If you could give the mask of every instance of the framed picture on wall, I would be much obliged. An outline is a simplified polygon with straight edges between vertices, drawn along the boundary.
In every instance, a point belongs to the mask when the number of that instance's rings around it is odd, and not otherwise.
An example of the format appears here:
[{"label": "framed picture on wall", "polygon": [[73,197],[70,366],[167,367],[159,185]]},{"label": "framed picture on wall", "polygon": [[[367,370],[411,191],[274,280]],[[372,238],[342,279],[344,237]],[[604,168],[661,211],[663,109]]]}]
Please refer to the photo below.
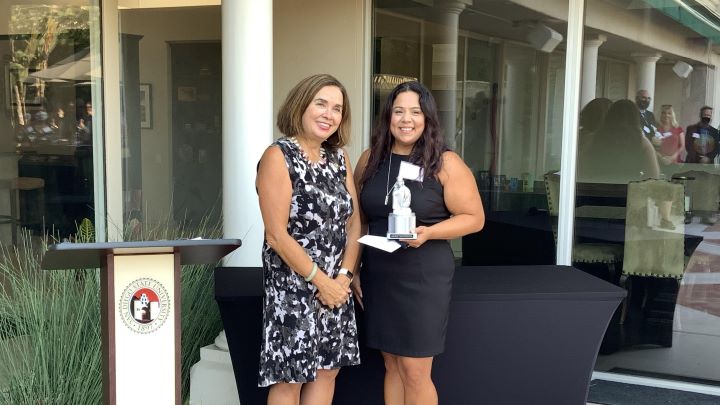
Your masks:
[{"label": "framed picture on wall", "polygon": [[151,129],[153,124],[152,115],[152,103],[151,84],[145,83],[140,84],[140,127],[146,129]]},{"label": "framed picture on wall", "polygon": [[178,101],[183,102],[193,102],[197,101],[197,88],[190,86],[178,86],[177,95]]}]

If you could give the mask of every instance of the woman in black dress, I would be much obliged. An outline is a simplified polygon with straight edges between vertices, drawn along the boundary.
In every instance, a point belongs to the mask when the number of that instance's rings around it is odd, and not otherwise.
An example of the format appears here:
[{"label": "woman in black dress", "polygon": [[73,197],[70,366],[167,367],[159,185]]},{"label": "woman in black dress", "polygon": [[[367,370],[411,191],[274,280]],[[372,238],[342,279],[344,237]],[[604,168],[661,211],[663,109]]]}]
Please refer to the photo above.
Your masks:
[{"label": "woman in black dress", "polygon": [[293,88],[278,113],[277,126],[284,135],[266,150],[260,162],[256,183],[265,230],[265,242],[263,247],[264,291],[263,339],[260,355],[259,386],[269,386],[268,405],[291,404],[331,405],[334,390],[334,380],[341,367],[360,363],[353,299],[349,296],[352,274],[359,254],[360,218],[353,204],[357,201],[352,173],[343,145],[348,141],[350,126],[350,108],[346,90],[334,77],[321,73],[304,79]]},{"label": "woman in black dress", "polygon": [[364,223],[370,235],[386,236],[392,202],[385,197],[391,192],[402,160],[423,168],[424,180],[404,182],[411,192],[411,208],[417,219],[417,239],[404,241],[408,247],[391,253],[365,247],[362,258],[362,284],[357,276],[353,282],[356,298],[364,304],[368,346],[382,351],[385,362],[385,403],[389,405],[404,404],[437,404],[438,398],[431,376],[432,357],[443,352],[454,270],[454,258],[448,240],[478,231],[484,226],[484,212],[475,180],[470,170],[459,156],[446,147],[438,122],[436,104],[430,92],[418,82],[408,82],[397,86],[389,95],[371,139],[371,148],[361,154],[356,174]]}]

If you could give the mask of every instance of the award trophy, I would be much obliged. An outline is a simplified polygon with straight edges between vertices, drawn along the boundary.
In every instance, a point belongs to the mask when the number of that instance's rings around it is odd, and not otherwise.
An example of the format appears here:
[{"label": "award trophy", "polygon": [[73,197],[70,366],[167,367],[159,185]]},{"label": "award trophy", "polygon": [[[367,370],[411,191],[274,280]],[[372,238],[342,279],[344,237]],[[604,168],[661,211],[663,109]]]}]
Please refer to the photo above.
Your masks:
[{"label": "award trophy", "polygon": [[393,187],[392,196],[392,203],[393,211],[388,218],[388,228],[387,239],[417,239],[417,234],[415,233],[416,223],[416,219],[415,214],[410,210],[411,196],[411,192],[405,185],[402,177],[398,176],[397,180]]}]

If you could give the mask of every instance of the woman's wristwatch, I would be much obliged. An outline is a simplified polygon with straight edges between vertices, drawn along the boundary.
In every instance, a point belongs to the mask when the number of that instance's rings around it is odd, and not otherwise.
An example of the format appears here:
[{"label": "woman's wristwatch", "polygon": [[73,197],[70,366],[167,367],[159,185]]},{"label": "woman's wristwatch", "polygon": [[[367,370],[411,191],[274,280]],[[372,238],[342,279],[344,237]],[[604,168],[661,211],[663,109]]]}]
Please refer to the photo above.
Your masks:
[{"label": "woman's wristwatch", "polygon": [[341,268],[338,273],[338,275],[343,275],[350,279],[352,282],[352,280],[354,276],[352,272],[349,269],[345,268]]}]

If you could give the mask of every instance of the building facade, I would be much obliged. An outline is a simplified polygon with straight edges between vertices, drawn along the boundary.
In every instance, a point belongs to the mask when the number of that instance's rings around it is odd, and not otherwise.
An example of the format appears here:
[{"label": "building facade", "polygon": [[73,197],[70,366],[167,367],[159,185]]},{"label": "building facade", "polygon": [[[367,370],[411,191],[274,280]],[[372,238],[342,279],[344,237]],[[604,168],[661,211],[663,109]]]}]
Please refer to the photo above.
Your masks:
[{"label": "building facade", "polygon": [[[459,263],[466,265],[501,264],[569,264],[627,288],[631,296],[610,325],[596,367],[598,377],[718,393],[720,350],[720,259],[718,214],[720,175],[718,120],[708,108],[720,103],[720,79],[715,72],[720,56],[720,2],[713,0],[303,0],[231,1],[209,0],[83,0],[27,1],[0,0],[0,52],[3,68],[0,83],[0,216],[0,243],[18,245],[24,232],[31,238],[50,233],[59,239],[72,239],[83,219],[91,221],[97,240],[124,240],[163,224],[223,223],[224,235],[244,239],[242,250],[226,266],[259,266],[262,225],[253,184],[256,164],[264,148],[279,136],[273,119],[287,91],[301,78],[320,71],[333,74],[347,86],[354,117],[349,152],[354,161],[367,146],[377,108],[397,82],[419,79],[436,97],[447,142],[461,155],[476,176],[488,219],[485,231],[452,242]],[[657,190],[642,194],[647,178],[661,179]]]}]

